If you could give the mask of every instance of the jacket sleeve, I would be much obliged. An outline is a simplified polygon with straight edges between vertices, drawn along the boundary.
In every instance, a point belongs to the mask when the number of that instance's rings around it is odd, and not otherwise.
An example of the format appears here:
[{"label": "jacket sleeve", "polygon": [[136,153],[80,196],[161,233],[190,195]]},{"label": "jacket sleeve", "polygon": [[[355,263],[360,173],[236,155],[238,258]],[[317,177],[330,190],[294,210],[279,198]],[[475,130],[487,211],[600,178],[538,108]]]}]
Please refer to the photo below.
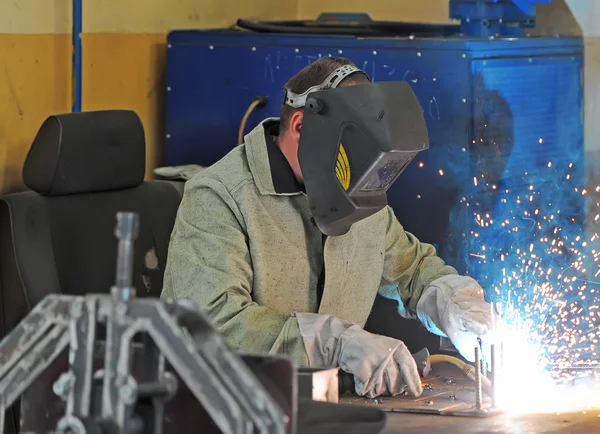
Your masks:
[{"label": "jacket sleeve", "polygon": [[277,353],[287,355],[300,365],[308,365],[308,360],[296,318],[287,314],[259,305],[252,300],[253,271],[247,236],[243,228],[243,217],[235,201],[223,184],[216,180],[196,177],[187,183],[171,237],[164,282],[161,298],[188,299],[196,302],[219,332],[223,334],[229,345],[243,352],[254,353]]},{"label": "jacket sleeve", "polygon": [[421,296],[433,281],[446,275],[457,274],[456,270],[445,263],[436,253],[435,249],[432,245],[420,242],[414,235],[404,230],[391,208],[387,206],[387,215],[386,247],[381,288],[379,292],[385,297],[395,299],[402,303],[399,307],[402,315],[416,319],[416,307]]}]

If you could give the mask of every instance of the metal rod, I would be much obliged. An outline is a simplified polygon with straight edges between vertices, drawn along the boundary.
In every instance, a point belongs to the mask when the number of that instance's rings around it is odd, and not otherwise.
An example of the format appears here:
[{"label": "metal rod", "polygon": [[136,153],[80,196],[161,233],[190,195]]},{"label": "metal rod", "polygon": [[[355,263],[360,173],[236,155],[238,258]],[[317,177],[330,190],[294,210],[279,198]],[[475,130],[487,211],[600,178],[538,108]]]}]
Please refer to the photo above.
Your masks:
[{"label": "metal rod", "polygon": [[497,368],[498,370],[497,356],[498,356],[497,352],[497,348],[495,344],[491,344],[491,373],[492,397],[491,395],[492,403],[492,408],[497,408],[496,386],[497,388],[498,375]]},{"label": "metal rod", "polygon": [[485,363],[487,363],[490,361],[484,360],[486,356],[486,355],[483,350],[483,342],[481,338],[482,337],[477,337],[477,340],[480,351],[480,360],[481,370],[484,376],[486,372],[486,368]]},{"label": "metal rod", "polygon": [[117,215],[117,225],[115,229],[115,234],[118,239],[118,253],[116,269],[116,283],[112,290],[113,294],[117,299],[125,301],[129,300],[135,296],[135,290],[132,286],[133,275],[134,245],[138,235],[138,213],[127,213],[119,212]]},{"label": "metal rod", "polygon": [[81,112],[82,106],[82,0],[73,0],[73,12],[72,43],[73,47],[72,68],[73,93],[72,108],[72,112]]},{"label": "metal rod", "polygon": [[0,434],[4,434],[5,418],[6,408],[4,396],[2,396],[4,395],[0,396]]},{"label": "metal rod", "polygon": [[481,351],[478,345],[475,349],[475,357],[476,379],[476,393],[475,397],[476,403],[476,409],[481,411],[483,407],[482,398],[482,381],[481,358]]},{"label": "metal rod", "polygon": [[167,397],[170,393],[170,389],[166,383],[156,382],[146,383],[139,384],[137,392],[139,397]]}]

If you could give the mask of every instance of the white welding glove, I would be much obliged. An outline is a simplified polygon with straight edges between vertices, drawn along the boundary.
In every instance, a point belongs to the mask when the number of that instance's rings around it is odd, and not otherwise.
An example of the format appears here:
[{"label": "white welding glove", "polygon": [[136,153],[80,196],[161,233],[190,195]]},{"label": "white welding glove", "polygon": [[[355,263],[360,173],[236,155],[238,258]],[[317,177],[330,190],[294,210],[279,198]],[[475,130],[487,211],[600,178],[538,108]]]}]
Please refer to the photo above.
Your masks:
[{"label": "white welding glove", "polygon": [[358,395],[372,398],[383,395],[395,396],[406,391],[418,397],[422,392],[421,381],[415,360],[403,342],[387,337],[369,333],[356,324],[346,321],[334,316],[305,313],[296,313],[299,327],[306,349],[311,367],[328,368],[338,366],[344,371],[353,375],[355,383],[355,391]]},{"label": "white welding glove", "polygon": [[477,338],[481,338],[484,345],[482,357],[489,360],[491,336],[495,326],[496,316],[493,310],[493,306],[484,300],[484,292],[480,285],[471,277],[456,275],[449,275],[435,280],[423,294],[417,305],[417,316],[429,331],[441,336],[448,337],[463,357],[471,362],[475,362],[475,347],[479,345]]}]

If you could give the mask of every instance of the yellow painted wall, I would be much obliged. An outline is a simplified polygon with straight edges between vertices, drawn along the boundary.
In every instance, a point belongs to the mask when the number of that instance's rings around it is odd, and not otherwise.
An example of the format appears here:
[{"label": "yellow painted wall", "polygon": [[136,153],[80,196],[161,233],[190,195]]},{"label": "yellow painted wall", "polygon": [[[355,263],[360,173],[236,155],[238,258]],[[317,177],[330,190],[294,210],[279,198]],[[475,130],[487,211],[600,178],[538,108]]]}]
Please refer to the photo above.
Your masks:
[{"label": "yellow painted wall", "polygon": [[70,54],[70,39],[61,35],[0,35],[0,194],[20,188],[22,164],[34,135],[41,123],[49,114],[66,111],[70,106],[70,71],[68,61]]},{"label": "yellow painted wall", "polygon": [[[83,110],[127,108],[137,111],[145,124],[147,141],[147,177],[152,177],[152,169],[162,164],[165,51],[166,32],[178,28],[204,28],[230,26],[239,17],[271,19],[294,19],[298,11],[296,0],[290,2],[279,0],[251,0],[243,2],[238,0],[84,0],[83,75]],[[21,169],[31,142],[44,119],[50,114],[71,111],[71,0],[0,0],[0,195],[22,189]]]}]

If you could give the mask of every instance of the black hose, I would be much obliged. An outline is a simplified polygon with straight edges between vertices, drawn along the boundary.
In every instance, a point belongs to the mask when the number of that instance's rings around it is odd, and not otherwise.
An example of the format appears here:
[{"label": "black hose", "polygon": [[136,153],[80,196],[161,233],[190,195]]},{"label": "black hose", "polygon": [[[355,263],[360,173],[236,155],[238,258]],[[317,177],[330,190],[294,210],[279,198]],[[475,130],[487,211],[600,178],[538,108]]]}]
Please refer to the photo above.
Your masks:
[{"label": "black hose", "polygon": [[426,36],[448,36],[456,34],[460,32],[460,26],[456,25],[445,25],[417,23],[411,23],[387,21],[375,21],[368,23],[357,24],[352,24],[340,22],[298,21],[282,21],[258,22],[242,19],[237,19],[237,26],[244,29],[262,33],[289,33],[319,35],[317,34],[338,35],[363,36],[381,37],[388,36],[407,36],[411,35]]},{"label": "black hose", "polygon": [[332,34],[341,35],[364,36],[382,36],[385,32],[377,29],[373,29],[366,27],[335,27],[328,26],[319,27],[315,26],[313,27],[293,26],[267,23],[263,22],[254,22],[242,19],[237,19],[237,26],[245,29],[263,33],[291,33],[314,34]]}]

